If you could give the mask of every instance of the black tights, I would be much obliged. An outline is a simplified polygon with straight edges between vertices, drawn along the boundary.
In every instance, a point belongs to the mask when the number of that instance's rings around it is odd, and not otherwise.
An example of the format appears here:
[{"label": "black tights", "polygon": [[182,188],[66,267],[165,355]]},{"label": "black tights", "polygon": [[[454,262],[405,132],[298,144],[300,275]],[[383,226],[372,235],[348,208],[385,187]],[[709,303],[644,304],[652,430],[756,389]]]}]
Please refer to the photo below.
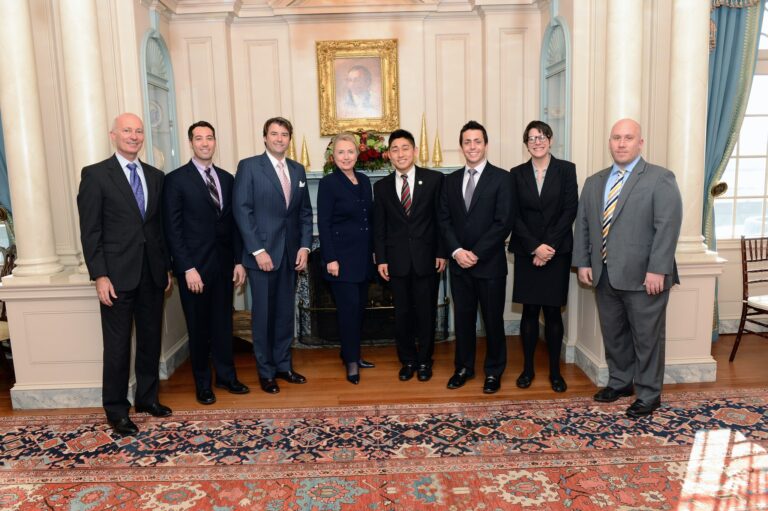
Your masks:
[{"label": "black tights", "polygon": [[545,334],[549,355],[550,377],[560,376],[560,355],[564,331],[560,306],[546,306],[530,304],[524,304],[520,326],[520,332],[523,346],[524,362],[523,373],[531,377],[534,376],[534,357],[539,331],[539,312],[543,310],[545,322]]}]

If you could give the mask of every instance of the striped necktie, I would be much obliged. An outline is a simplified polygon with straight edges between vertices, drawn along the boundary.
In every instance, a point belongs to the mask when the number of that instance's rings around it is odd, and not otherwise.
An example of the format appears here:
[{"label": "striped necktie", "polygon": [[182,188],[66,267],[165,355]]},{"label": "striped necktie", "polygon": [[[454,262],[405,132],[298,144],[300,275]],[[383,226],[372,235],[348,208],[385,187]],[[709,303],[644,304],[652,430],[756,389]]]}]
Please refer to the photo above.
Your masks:
[{"label": "striped necktie", "polygon": [[402,179],[401,198],[400,196],[401,203],[407,216],[410,215],[411,209],[412,201],[408,179],[406,174],[401,175]]},{"label": "striped necktie", "polygon": [[606,251],[607,238],[609,233],[614,212],[619,195],[621,191],[626,173],[626,169],[619,169],[617,175],[616,179],[609,191],[607,200],[603,211],[602,230],[602,242],[601,253],[603,263],[606,263],[607,257],[607,249]]},{"label": "striped necktie", "polygon": [[218,211],[220,212],[222,208],[217,188],[212,176],[210,167],[205,169],[206,183],[207,188],[210,195]]},{"label": "striped necktie", "polygon": [[286,208],[290,205],[291,195],[291,187],[290,183],[285,166],[285,164],[281,161],[277,162],[278,175],[285,198]]}]

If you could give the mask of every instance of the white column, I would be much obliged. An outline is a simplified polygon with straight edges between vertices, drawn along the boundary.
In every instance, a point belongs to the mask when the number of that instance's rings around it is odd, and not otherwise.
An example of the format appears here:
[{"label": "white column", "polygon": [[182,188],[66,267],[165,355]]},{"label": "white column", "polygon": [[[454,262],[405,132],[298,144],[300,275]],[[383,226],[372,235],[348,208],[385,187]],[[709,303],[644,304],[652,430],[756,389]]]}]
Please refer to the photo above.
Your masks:
[{"label": "white column", "polygon": [[640,122],[642,97],[642,83],[641,70],[643,37],[643,2],[638,0],[609,0],[607,10],[606,64],[605,130],[609,131],[612,125],[618,120],[624,118],[631,118]]},{"label": "white column", "polygon": [[0,103],[16,235],[18,256],[13,274],[20,277],[41,277],[53,275],[63,269],[56,254],[47,175],[47,169],[40,103],[38,99],[38,87],[29,4],[27,0],[8,0],[3,3],[3,11],[0,17],[0,71]]},{"label": "white column", "polygon": [[[108,136],[109,122],[107,117],[98,25],[95,0],[69,0],[60,10],[61,27],[69,118],[69,124],[74,166],[74,183],[79,185],[81,169],[85,166],[102,160],[110,154],[111,150]],[[79,270],[81,274],[88,273],[79,250],[78,249]]]},{"label": "white column", "polygon": [[678,247],[678,253],[704,253],[706,249],[701,232],[701,225],[703,202],[706,126],[708,82],[709,32],[710,2],[706,0],[674,0],[672,16],[671,62],[668,126],[668,142],[667,165],[676,175],[683,199],[683,222]]}]

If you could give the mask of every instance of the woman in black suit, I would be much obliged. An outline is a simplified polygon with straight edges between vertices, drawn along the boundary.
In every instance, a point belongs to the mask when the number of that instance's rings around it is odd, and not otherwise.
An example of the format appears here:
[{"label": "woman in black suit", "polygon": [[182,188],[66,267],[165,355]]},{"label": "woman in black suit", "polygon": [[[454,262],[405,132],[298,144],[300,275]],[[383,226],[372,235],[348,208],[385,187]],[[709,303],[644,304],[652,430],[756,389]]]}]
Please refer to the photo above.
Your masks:
[{"label": "woman in black suit", "polygon": [[533,360],[539,332],[539,313],[543,310],[545,322],[545,334],[549,355],[549,375],[552,388],[555,392],[563,392],[568,388],[560,372],[560,355],[564,331],[561,309],[567,301],[573,240],[572,225],[577,212],[578,196],[575,166],[572,162],[557,159],[550,154],[552,131],[549,125],[541,121],[531,121],[524,131],[523,141],[531,157],[527,162],[511,169],[514,214],[515,218],[508,250],[515,253],[513,301],[523,305],[520,329],[523,347],[524,367],[516,383],[519,388],[529,388],[535,375]]},{"label": "woman in black suit", "polygon": [[336,303],[337,319],[341,340],[341,355],[347,371],[347,380],[354,384],[359,384],[359,367],[374,367],[371,363],[362,360],[360,344],[362,331],[362,321],[368,294],[368,283],[373,274],[372,188],[367,176],[354,170],[358,154],[358,147],[354,134],[342,133],[335,137],[333,144],[333,156],[335,167],[333,172],[320,180],[318,191],[317,217],[321,255],[325,270],[324,276],[329,282]]}]

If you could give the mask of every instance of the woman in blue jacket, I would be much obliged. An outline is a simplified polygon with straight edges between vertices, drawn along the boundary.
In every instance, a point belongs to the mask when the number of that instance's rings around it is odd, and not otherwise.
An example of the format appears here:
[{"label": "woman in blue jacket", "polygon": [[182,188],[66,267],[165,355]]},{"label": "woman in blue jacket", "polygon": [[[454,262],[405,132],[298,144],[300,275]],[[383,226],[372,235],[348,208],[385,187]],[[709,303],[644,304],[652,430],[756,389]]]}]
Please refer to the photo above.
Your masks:
[{"label": "woman in blue jacket", "polygon": [[368,294],[368,283],[373,274],[372,188],[367,176],[354,170],[358,154],[358,144],[353,134],[341,133],[334,138],[333,147],[334,171],[320,180],[318,191],[317,219],[320,242],[320,251],[325,271],[324,276],[329,282],[336,303],[338,327],[341,339],[341,355],[347,371],[347,380],[354,384],[359,384],[359,367],[374,367],[361,359],[361,345],[362,321]]}]

